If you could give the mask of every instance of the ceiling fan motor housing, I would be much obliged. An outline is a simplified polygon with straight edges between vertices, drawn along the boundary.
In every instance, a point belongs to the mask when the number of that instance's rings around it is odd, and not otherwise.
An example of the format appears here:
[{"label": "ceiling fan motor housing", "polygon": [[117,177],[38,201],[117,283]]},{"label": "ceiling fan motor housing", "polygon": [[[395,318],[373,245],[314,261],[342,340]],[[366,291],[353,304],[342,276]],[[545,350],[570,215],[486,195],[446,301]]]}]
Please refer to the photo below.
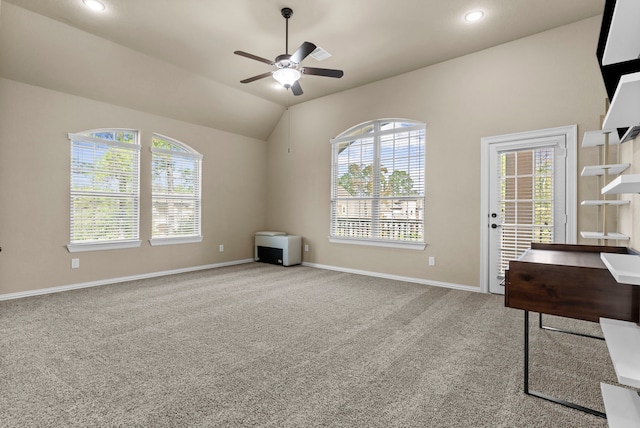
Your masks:
[{"label": "ceiling fan motor housing", "polygon": [[278,68],[293,68],[297,66],[298,64],[290,60],[291,55],[287,54],[283,54],[276,57],[275,63]]}]

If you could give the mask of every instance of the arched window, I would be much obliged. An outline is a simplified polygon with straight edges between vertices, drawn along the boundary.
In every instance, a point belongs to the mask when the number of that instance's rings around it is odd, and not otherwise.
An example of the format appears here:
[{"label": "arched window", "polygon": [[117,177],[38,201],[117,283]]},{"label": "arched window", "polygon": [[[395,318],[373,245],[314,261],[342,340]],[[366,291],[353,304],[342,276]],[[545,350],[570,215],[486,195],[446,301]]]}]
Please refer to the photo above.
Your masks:
[{"label": "arched window", "polygon": [[425,159],[425,123],[401,119],[382,119],[363,123],[348,130],[332,140],[332,182],[330,240],[334,242],[389,246],[397,246],[424,249]]},{"label": "arched window", "polygon": [[124,129],[100,129],[68,134],[71,144],[71,190],[70,243],[67,247],[72,252],[134,247],[140,245],[139,234],[139,157],[140,147],[137,131]]},{"label": "arched window", "polygon": [[202,156],[187,145],[176,140],[157,134],[153,134],[151,152],[152,150],[152,234],[151,245],[162,245],[178,243],[200,242],[202,238],[201,233],[201,164]]}]

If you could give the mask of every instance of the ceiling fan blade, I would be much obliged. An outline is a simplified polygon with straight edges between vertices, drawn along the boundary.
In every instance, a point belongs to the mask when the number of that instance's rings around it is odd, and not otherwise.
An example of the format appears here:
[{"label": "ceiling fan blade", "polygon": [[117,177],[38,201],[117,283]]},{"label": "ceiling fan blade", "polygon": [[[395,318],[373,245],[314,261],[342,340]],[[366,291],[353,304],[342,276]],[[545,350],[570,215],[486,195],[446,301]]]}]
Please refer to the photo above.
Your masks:
[{"label": "ceiling fan blade", "polygon": [[291,85],[291,89],[294,95],[297,96],[302,95],[303,93],[303,91],[299,82],[300,81],[296,81]]},{"label": "ceiling fan blade", "polygon": [[276,64],[272,61],[246,52],[240,51],[235,51],[234,54],[241,56],[258,61],[271,65],[272,65]]},{"label": "ceiling fan blade", "polygon": [[290,61],[297,63],[295,64],[300,64],[304,59],[316,49],[316,45],[310,42],[305,42],[290,56]]},{"label": "ceiling fan blade", "polygon": [[271,76],[273,72],[268,72],[248,78],[241,81],[241,83],[248,83],[261,79]]},{"label": "ceiling fan blade", "polygon": [[300,69],[302,74],[314,75],[321,76],[337,78],[341,78],[344,74],[342,70],[329,69],[319,68],[308,67],[304,67]]}]

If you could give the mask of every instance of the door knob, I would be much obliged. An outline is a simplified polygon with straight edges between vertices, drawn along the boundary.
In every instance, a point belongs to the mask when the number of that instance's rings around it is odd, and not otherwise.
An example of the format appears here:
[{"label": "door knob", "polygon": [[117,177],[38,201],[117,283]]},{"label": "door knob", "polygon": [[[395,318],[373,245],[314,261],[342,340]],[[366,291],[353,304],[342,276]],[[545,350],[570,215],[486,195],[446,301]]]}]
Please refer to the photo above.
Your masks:
[{"label": "door knob", "polygon": [[495,229],[501,226],[499,225],[498,225],[494,223],[495,224],[491,224],[491,228]]}]

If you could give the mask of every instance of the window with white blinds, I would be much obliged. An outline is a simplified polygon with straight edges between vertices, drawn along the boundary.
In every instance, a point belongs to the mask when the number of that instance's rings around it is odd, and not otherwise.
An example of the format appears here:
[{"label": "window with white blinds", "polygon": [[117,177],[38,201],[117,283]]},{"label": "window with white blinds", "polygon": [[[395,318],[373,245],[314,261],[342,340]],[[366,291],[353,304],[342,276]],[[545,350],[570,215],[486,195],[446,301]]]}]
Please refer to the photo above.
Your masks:
[{"label": "window with white blinds", "polygon": [[70,228],[70,244],[67,246],[70,252],[132,247],[140,245],[139,236],[139,156],[140,148],[137,131],[120,129],[102,129],[68,134],[71,145],[71,172],[70,199],[71,203]]},{"label": "window with white blinds", "polygon": [[160,245],[177,243],[198,242],[202,241],[201,230],[201,165],[202,155],[198,153],[185,144],[173,139],[154,133],[152,140],[152,233],[151,245]]},{"label": "window with white blinds", "polygon": [[425,160],[425,124],[401,119],[388,119],[368,122],[349,129],[331,141],[332,147],[332,180],[330,241],[376,245],[424,248]]}]

